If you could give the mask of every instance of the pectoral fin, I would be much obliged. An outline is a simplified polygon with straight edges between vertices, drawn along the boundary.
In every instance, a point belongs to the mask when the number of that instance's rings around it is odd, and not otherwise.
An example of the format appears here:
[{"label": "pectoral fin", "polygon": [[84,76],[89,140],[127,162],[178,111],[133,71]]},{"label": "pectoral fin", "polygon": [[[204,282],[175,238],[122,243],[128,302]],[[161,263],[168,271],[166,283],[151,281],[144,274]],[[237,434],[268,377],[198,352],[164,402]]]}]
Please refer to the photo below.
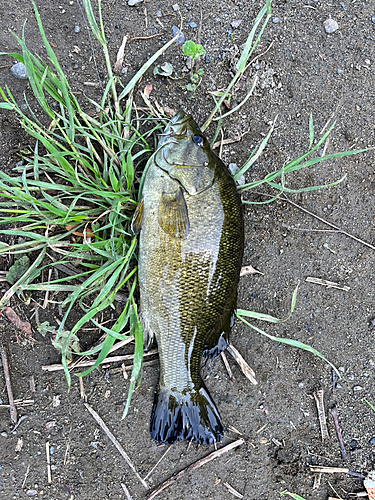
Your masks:
[{"label": "pectoral fin", "polygon": [[171,169],[169,173],[170,177],[175,179],[179,181],[186,191],[192,196],[196,195],[202,192],[211,187],[214,180],[214,172],[207,167],[203,166],[200,167],[184,166],[177,165]]},{"label": "pectoral fin", "polygon": [[141,231],[142,225],[143,216],[144,202],[144,198],[142,197],[136,208],[131,225],[131,229],[133,233],[133,234],[137,234]]},{"label": "pectoral fin", "polygon": [[164,232],[172,237],[181,238],[186,238],[189,230],[189,223],[187,207],[181,188],[180,188],[175,192],[170,194],[168,193],[162,193],[159,207],[158,220],[160,226]]}]

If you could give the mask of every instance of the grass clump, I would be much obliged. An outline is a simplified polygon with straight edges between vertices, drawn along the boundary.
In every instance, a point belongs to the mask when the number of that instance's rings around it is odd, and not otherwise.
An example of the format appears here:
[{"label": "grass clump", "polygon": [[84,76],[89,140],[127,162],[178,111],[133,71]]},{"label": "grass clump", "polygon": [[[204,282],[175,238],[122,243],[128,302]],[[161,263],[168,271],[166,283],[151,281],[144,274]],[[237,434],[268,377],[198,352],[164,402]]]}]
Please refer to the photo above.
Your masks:
[{"label": "grass clump", "polygon": [[[102,331],[104,338],[96,347],[79,355],[99,354],[95,364],[79,376],[86,375],[103,361],[116,341],[134,339],[135,348],[133,369],[125,412],[129,409],[130,398],[142,371],[143,347],[143,329],[139,318],[135,294],[137,283],[137,243],[130,226],[145,176],[141,172],[152,153],[147,140],[150,134],[163,126],[160,122],[145,134],[141,132],[139,124],[132,126],[134,87],[142,76],[176,39],[178,35],[167,43],[150,58],[123,89],[118,92],[119,81],[113,74],[102,22],[100,1],[97,22],[89,0],[83,0],[86,15],[93,33],[103,49],[107,70],[108,81],[99,103],[89,99],[96,114],[86,112],[76,98],[46,37],[38,10],[34,4],[35,15],[49,60],[48,64],[27,49],[23,30],[21,39],[16,36],[22,52],[7,54],[25,64],[34,96],[49,121],[47,127],[38,119],[27,102],[27,111],[22,110],[9,88],[0,89],[1,97],[0,108],[18,113],[22,127],[35,139],[35,149],[24,157],[25,165],[16,168],[13,176],[0,171],[0,224],[13,224],[13,229],[2,229],[1,233],[21,240],[14,244],[1,246],[0,253],[10,253],[21,258],[33,252],[36,257],[23,274],[13,269],[13,285],[0,300],[0,309],[16,293],[48,290],[66,293],[62,305],[64,314],[58,329],[43,323],[40,327],[44,333],[54,331],[54,344],[61,352],[65,375],[70,386],[69,359],[79,351],[78,333],[86,324],[93,325]],[[281,193],[317,189],[321,186],[292,190],[285,186],[285,175],[328,159],[354,154],[360,151],[343,152],[316,158],[308,159],[326,140],[333,127],[314,145],[314,130],[311,116],[308,152],[262,179],[240,186],[241,191],[250,190],[264,184],[275,190],[275,194],[267,203],[278,198]],[[223,119],[241,107],[252,94],[256,80],[245,99],[235,108],[222,116],[221,105],[246,69],[271,15],[271,2],[268,0],[256,18],[237,65],[237,72],[225,91],[220,96],[202,131],[214,121],[218,122],[212,142],[216,140]],[[237,316],[252,328],[274,340],[306,349],[322,357],[317,351],[299,342],[271,336],[246,321],[250,317],[276,323],[282,321],[270,316],[239,310]],[[245,164],[235,175],[235,179],[246,173],[263,152],[272,134],[273,125],[268,134],[256,147]],[[51,266],[60,267],[73,265],[74,274],[39,283],[43,270]],[[109,327],[100,323],[99,314],[113,310],[115,302],[121,303],[122,311]],[[184,46],[184,53],[196,59],[204,53],[204,48],[189,40]],[[69,329],[67,319],[75,306],[82,310],[81,318]],[[293,296],[291,313],[295,307],[296,291]],[[197,85],[202,74],[197,73],[197,80],[190,83]]]}]

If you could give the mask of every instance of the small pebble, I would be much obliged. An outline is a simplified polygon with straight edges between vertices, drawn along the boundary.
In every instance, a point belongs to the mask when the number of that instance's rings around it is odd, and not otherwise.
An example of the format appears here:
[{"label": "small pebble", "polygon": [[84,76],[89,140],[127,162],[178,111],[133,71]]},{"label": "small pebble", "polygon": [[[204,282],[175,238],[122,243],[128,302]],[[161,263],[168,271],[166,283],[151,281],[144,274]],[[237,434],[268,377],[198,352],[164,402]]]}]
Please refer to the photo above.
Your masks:
[{"label": "small pebble", "polygon": [[0,436],[1,434],[1,436],[6,438],[7,437],[7,433],[5,432],[1,432]]},{"label": "small pebble", "polygon": [[371,17],[372,24],[373,22],[375,25],[375,15]]},{"label": "small pebble", "polygon": [[77,24],[74,29],[75,33],[79,33],[80,32],[80,28]]},{"label": "small pebble", "polygon": [[278,23],[280,22],[280,18],[276,17],[274,18],[273,19],[273,23],[277,24]]},{"label": "small pebble", "polygon": [[179,33],[179,35],[176,41],[178,42],[176,43],[183,44],[185,41],[185,37],[181,31],[180,31],[178,27],[174,26],[172,27],[173,35],[174,37],[178,35]]},{"label": "small pebble", "polygon": [[371,438],[370,442],[369,440],[370,444],[375,444],[375,437],[374,437],[372,438]]},{"label": "small pebble", "polygon": [[50,448],[50,454],[52,455],[54,452],[54,448],[52,445]]},{"label": "small pebble", "polygon": [[205,57],[205,63],[207,64],[211,62],[211,58],[207,55]]},{"label": "small pebble", "polygon": [[28,490],[26,493],[27,496],[34,496],[38,494],[36,490]]},{"label": "small pebble", "polygon": [[335,32],[339,27],[338,23],[334,20],[332,19],[328,19],[323,23],[326,33],[330,33],[328,34]]},{"label": "small pebble", "polygon": [[12,75],[17,78],[20,79],[27,79],[28,77],[26,69],[26,67],[23,63],[19,62],[12,66],[11,71]]},{"label": "small pebble", "polygon": [[356,449],[358,447],[358,443],[357,440],[353,439],[348,443],[349,445],[352,449]]},{"label": "small pebble", "polygon": [[342,74],[343,71],[341,69],[337,69],[337,74]]},{"label": "small pebble", "polygon": [[134,6],[143,1],[141,0],[129,0],[128,3],[129,6]]},{"label": "small pebble", "polygon": [[354,386],[353,389],[353,391],[359,391],[363,390],[363,387],[359,386]]},{"label": "small pebble", "polygon": [[237,28],[239,27],[242,22],[242,20],[236,20],[232,22],[231,23],[232,28],[236,29]]},{"label": "small pebble", "polygon": [[156,17],[162,17],[162,14],[160,10],[158,12],[157,10]]},{"label": "small pebble", "polygon": [[190,22],[188,23],[191,28],[196,28],[197,26],[198,25],[194,22]]},{"label": "small pebble", "polygon": [[178,11],[179,11],[179,5],[178,4],[174,4],[172,7],[175,12]]},{"label": "small pebble", "polygon": [[22,112],[26,112],[28,109],[28,105],[25,103],[20,105],[20,109]]}]

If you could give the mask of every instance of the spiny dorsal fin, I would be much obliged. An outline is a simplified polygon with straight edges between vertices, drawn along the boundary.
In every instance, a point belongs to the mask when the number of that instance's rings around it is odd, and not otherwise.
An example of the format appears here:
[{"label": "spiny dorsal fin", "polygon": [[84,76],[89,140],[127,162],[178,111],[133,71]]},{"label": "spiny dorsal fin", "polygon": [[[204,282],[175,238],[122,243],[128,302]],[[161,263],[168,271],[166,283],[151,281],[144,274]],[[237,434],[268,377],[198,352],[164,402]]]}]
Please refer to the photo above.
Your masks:
[{"label": "spiny dorsal fin", "polygon": [[143,215],[144,203],[144,199],[143,196],[138,204],[135,212],[133,218],[131,225],[131,229],[133,233],[133,234],[137,234],[141,231],[142,225]]},{"label": "spiny dorsal fin", "polygon": [[187,207],[181,188],[180,188],[175,192],[170,194],[168,193],[162,193],[159,207],[158,220],[160,226],[166,234],[172,237],[181,238],[186,238],[189,230],[189,223]]}]

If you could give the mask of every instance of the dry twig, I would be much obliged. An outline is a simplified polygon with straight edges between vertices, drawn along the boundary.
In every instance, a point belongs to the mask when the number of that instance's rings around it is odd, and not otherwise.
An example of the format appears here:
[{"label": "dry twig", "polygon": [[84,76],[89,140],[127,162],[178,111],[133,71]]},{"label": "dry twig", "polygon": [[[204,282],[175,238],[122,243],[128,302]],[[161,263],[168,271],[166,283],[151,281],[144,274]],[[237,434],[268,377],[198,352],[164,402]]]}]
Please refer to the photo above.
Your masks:
[{"label": "dry twig", "polygon": [[3,368],[8,397],[9,403],[10,415],[12,423],[16,425],[18,420],[17,415],[17,411],[14,402],[13,394],[11,386],[9,367],[4,346],[0,343],[0,350]]},{"label": "dry twig", "polygon": [[48,483],[51,483],[52,481],[51,469],[50,454],[50,450],[49,443],[47,440],[46,445],[46,453],[47,467]]},{"label": "dry twig", "polygon": [[316,284],[327,286],[327,288],[333,288],[340,289],[345,291],[349,291],[351,287],[345,286],[341,286],[337,283],[322,279],[313,277],[307,277],[305,282],[310,282]]},{"label": "dry twig", "polygon": [[338,421],[338,415],[337,408],[335,408],[330,410],[331,415],[333,419],[335,429],[339,443],[340,448],[342,456],[342,459],[345,460],[347,455],[346,452]]},{"label": "dry twig", "polygon": [[244,498],[244,495],[241,494],[230,485],[229,483],[225,482],[224,483],[224,484],[230,493],[231,493],[236,497],[241,499]]},{"label": "dry twig", "polygon": [[174,476],[169,479],[163,483],[151,493],[147,500],[151,500],[154,498],[165,489],[176,481],[181,477],[192,472],[196,469],[199,468],[212,460],[237,447],[245,442],[244,439],[240,439],[235,441],[220,449],[213,452],[184,469]]},{"label": "dry twig", "polygon": [[229,377],[230,381],[233,382],[235,381],[235,377],[234,377],[231,369],[225,354],[223,351],[220,354],[223,361]]},{"label": "dry twig", "polygon": [[320,425],[322,441],[326,440],[324,439],[329,439],[329,434],[328,432],[326,419],[324,405],[324,391],[323,389],[319,389],[313,393],[317,408],[319,421]]},{"label": "dry twig", "polygon": [[136,476],[143,486],[147,489],[149,489],[149,487],[145,481],[141,477],[136,470],[129,457],[124,450],[118,441],[101,418],[95,411],[88,403],[84,403],[84,405],[108,437],[114,445],[125,460]]},{"label": "dry twig", "polygon": [[249,379],[252,384],[257,385],[257,382],[255,378],[255,374],[254,372],[243,358],[236,348],[231,344],[227,347],[227,350],[233,357],[238,364],[241,370],[245,376]]}]

